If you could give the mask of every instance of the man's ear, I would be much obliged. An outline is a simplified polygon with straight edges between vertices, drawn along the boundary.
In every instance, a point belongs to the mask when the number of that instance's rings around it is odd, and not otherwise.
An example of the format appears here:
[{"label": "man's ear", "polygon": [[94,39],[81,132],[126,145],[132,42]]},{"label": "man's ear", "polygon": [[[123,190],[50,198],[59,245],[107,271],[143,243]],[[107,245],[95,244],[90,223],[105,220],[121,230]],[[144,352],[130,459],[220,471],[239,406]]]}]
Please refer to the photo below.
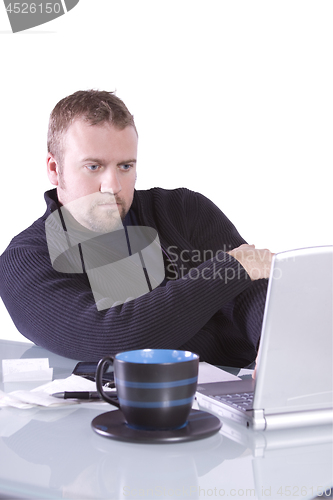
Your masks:
[{"label": "man's ear", "polygon": [[58,186],[59,184],[59,168],[57,160],[54,157],[50,152],[49,154],[48,152],[46,161],[47,163],[47,174],[50,181],[52,185]]}]

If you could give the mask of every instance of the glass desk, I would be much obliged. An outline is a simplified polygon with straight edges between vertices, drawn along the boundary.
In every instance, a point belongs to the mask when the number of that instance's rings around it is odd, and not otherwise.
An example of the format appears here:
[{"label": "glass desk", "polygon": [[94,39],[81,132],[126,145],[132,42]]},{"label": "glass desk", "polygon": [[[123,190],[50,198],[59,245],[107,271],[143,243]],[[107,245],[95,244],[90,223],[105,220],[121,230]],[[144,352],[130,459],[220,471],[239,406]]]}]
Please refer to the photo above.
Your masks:
[{"label": "glass desk", "polygon": [[[53,409],[35,408],[23,410],[12,408],[0,409],[0,498],[5,499],[110,499],[227,499],[256,499],[275,500],[284,498],[295,499],[330,498],[330,488],[333,484],[332,427],[313,428],[274,432],[255,432],[223,419],[221,431],[211,437],[191,442],[174,444],[140,444],[115,441],[98,435],[91,429],[91,422],[95,416],[113,409],[105,402],[88,403],[73,406]],[[54,378],[64,378],[70,375],[77,361],[63,358],[30,344],[0,340],[1,359],[47,357],[54,370]],[[1,382],[0,389],[9,392],[18,388],[5,386]],[[27,383],[20,383],[19,388],[30,388]]]}]

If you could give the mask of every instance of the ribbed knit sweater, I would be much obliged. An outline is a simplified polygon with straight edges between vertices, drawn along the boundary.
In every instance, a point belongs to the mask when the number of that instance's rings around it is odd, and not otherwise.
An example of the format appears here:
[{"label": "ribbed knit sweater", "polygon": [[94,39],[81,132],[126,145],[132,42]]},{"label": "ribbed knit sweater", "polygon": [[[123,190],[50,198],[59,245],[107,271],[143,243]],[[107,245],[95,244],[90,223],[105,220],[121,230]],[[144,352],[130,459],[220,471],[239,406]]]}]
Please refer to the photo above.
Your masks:
[{"label": "ribbed knit sweater", "polygon": [[95,361],[106,355],[132,349],[151,348],[188,349],[199,354],[201,360],[220,365],[245,366],[255,359],[261,328],[268,280],[251,281],[244,268],[226,252],[245,242],[225,215],[209,200],[203,196],[185,189],[168,190],[154,188],[149,190],[135,191],[131,209],[140,225],[152,227],[157,230],[164,254],[167,280],[165,284],[138,298],[108,309],[98,311],[86,274],[61,273],[52,268],[45,233],[45,221],[52,211],[59,209],[56,190],[45,192],[47,207],[45,214],[24,231],[14,238],[0,258],[0,294],[18,330],[37,345],[69,358]]}]

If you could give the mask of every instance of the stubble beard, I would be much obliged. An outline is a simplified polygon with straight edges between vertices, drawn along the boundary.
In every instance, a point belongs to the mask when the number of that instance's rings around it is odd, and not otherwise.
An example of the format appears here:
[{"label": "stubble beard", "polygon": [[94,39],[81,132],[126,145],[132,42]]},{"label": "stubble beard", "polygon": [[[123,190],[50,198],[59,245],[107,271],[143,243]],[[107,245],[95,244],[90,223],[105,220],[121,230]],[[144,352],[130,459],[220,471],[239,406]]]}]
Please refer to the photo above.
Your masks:
[{"label": "stubble beard", "polygon": [[[127,211],[122,204],[117,205],[117,209],[99,208],[100,205],[95,205],[90,208],[87,213],[85,217],[85,227],[95,232],[102,233],[106,233],[122,229],[123,225],[122,222],[126,215]],[[103,210],[102,215],[97,212]]]}]

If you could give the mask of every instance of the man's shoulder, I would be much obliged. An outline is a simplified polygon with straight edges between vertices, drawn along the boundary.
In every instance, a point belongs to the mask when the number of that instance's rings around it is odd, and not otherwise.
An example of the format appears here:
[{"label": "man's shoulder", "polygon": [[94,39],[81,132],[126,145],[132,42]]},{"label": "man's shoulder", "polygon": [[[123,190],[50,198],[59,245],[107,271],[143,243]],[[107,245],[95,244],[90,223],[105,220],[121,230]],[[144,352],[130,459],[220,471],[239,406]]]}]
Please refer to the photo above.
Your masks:
[{"label": "man's shoulder", "polygon": [[17,249],[21,248],[30,249],[43,248],[46,244],[45,225],[45,221],[50,214],[57,208],[56,201],[56,190],[52,189],[44,193],[44,197],[47,207],[46,212],[40,217],[36,220],[28,227],[13,237],[9,244],[4,253],[8,251]]},{"label": "man's shoulder", "polygon": [[10,242],[4,253],[8,251],[13,250],[20,248],[26,248],[26,249],[39,247],[43,246],[44,242],[46,243],[45,236],[45,217],[43,216],[33,222],[30,226],[19,233],[15,236],[13,238]]},{"label": "man's shoulder", "polygon": [[156,187],[145,190],[135,190],[135,197],[139,199],[142,202],[161,203],[165,204],[172,203],[181,203],[202,200],[206,198],[199,193],[193,191],[187,188],[183,187],[172,189],[167,189],[159,187]]},{"label": "man's shoulder", "polygon": [[200,193],[196,192],[184,187],[173,189],[166,189],[158,187],[156,187],[146,190],[139,190],[135,192],[133,207],[135,209],[141,208],[146,214],[151,211],[155,211],[161,213],[168,214],[168,217],[175,217],[179,219],[180,215],[191,217],[191,219],[197,215],[206,214],[210,217],[212,213],[214,213],[219,210],[210,199]]},{"label": "man's shoulder", "polygon": [[202,215],[207,213],[207,207],[211,202],[202,195],[187,188],[182,187],[174,189],[167,189],[155,187],[150,189],[135,192],[132,208],[137,213],[140,223],[144,225],[153,227],[161,233],[167,228],[171,231],[188,232],[202,217]]}]

